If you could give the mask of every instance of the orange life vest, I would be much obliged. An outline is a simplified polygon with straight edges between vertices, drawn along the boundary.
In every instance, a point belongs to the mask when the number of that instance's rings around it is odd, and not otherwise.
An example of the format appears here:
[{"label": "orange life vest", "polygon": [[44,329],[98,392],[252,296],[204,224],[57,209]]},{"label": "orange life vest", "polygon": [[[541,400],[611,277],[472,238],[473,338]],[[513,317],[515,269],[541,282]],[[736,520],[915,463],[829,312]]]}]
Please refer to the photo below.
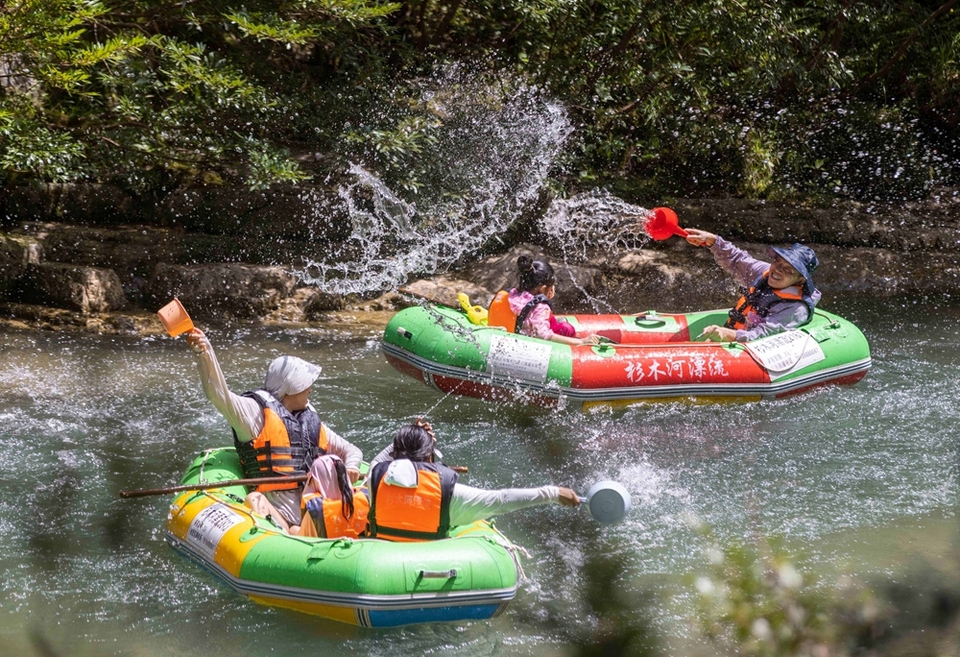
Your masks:
[{"label": "orange life vest", "polygon": [[793,301],[800,302],[806,305],[808,309],[808,318],[812,318],[814,304],[812,298],[803,294],[801,287],[793,286],[782,289],[773,289],[768,282],[769,269],[756,282],[737,302],[729,314],[724,327],[740,330],[748,328],[747,318],[751,313],[763,318],[769,314],[773,305],[783,301]]},{"label": "orange life vest", "polygon": [[516,328],[516,317],[511,308],[509,302],[509,293],[505,290],[500,290],[493,299],[488,309],[488,327],[503,327],[509,332],[514,333]]},{"label": "orange life vest", "polygon": [[303,522],[312,521],[316,529],[323,528],[323,533],[316,532],[318,536],[329,538],[349,537],[355,539],[366,535],[370,504],[366,493],[362,490],[355,490],[353,496],[354,512],[350,519],[344,517],[342,500],[324,499],[320,493],[313,493],[304,495],[301,504],[301,508],[304,515]]},{"label": "orange life vest", "polygon": [[417,471],[417,488],[407,488],[389,484],[382,480],[392,462],[381,462],[372,469],[370,490],[372,495],[369,516],[369,536],[395,541],[411,541],[430,540],[447,537],[450,526],[450,503],[458,476],[453,470],[440,463],[412,462]]},{"label": "orange life vest", "polygon": [[[309,467],[315,458],[327,452],[328,440],[325,428],[316,412],[311,409],[300,411],[295,415],[289,412],[280,402],[264,391],[246,392],[243,396],[255,399],[263,409],[264,423],[260,434],[250,442],[240,442],[234,430],[234,442],[245,478],[251,478],[304,475],[309,471]],[[257,486],[256,490],[260,492],[295,489],[302,485],[299,481],[288,484],[273,484]]]}]

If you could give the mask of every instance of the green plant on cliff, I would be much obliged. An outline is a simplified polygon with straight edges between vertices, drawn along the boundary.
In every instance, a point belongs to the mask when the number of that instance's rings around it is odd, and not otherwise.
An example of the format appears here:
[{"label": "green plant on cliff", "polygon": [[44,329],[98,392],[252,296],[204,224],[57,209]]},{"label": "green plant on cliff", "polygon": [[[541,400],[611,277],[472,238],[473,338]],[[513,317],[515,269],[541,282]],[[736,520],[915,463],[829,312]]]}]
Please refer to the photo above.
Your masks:
[{"label": "green plant on cliff", "polygon": [[[908,1],[803,0],[796,2],[697,0],[690,2],[607,0],[287,0],[8,0],[0,8],[0,180],[123,180],[136,187],[241,178],[255,188],[343,170],[346,157],[361,153],[367,165],[409,169],[403,183],[411,193],[421,193],[433,174],[419,153],[444,147],[430,142],[438,117],[411,123],[409,113],[388,110],[424,75],[455,61],[539,88],[545,100],[562,102],[578,131],[561,164],[565,187],[609,185],[640,195],[726,193],[752,196],[831,195],[869,200],[900,200],[924,195],[935,186],[960,183],[960,0]],[[360,106],[388,108],[373,128],[356,112]]]},{"label": "green plant on cliff", "polygon": [[121,179],[136,187],[177,179],[198,179],[211,171],[237,174],[253,186],[305,179],[306,175],[276,137],[287,123],[285,91],[277,85],[296,63],[323,51],[329,59],[338,57],[345,33],[354,33],[394,8],[390,4],[352,0],[300,0],[294,3],[201,1],[186,3],[151,0],[10,0],[0,9],[0,175],[8,180],[22,178],[52,181]]}]

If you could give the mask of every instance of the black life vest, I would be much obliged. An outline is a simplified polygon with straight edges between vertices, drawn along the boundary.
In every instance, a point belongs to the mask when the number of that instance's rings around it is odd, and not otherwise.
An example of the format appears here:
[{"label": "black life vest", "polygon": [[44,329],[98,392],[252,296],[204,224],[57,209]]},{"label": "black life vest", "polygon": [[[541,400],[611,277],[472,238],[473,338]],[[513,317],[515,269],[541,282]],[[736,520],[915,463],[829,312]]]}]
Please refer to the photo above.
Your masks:
[{"label": "black life vest", "polygon": [[786,302],[799,302],[804,304],[808,310],[807,323],[813,318],[815,302],[802,288],[795,286],[779,290],[771,287],[768,282],[769,270],[766,270],[738,301],[734,308],[730,310],[725,327],[738,330],[748,328],[747,317],[751,312],[762,318],[768,317],[774,305]]},{"label": "black life vest", "polygon": [[[249,442],[240,442],[234,430],[234,444],[238,454],[244,476],[250,478],[303,475],[307,473],[314,459],[327,452],[328,444],[327,437],[318,414],[310,408],[292,413],[266,391],[245,392],[243,396],[256,400],[263,411],[264,425],[259,435]],[[301,485],[296,481],[289,484],[274,484],[257,487],[259,491],[294,489]]]},{"label": "black life vest", "polygon": [[533,297],[521,310],[517,317],[515,333],[520,333],[524,322],[531,312],[537,305],[544,304],[548,306],[552,310],[552,304],[549,298],[542,294],[538,294]]}]

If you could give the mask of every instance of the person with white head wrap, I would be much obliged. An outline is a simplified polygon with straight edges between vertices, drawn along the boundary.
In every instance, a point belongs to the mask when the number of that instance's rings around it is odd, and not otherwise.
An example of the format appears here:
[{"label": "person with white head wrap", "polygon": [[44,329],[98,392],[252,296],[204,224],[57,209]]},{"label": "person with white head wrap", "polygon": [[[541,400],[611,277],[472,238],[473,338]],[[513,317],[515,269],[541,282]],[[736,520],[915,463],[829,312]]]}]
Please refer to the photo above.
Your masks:
[{"label": "person with white head wrap", "polygon": [[[229,390],[209,339],[200,329],[194,329],[185,334],[187,342],[198,355],[198,367],[203,388],[208,399],[227,421],[233,431],[238,449],[246,443],[252,444],[264,432],[267,415],[265,409],[271,407],[290,421],[290,415],[307,426],[319,427],[320,435],[326,439],[326,453],[334,454],[342,459],[352,482],[358,478],[362,454],[360,449],[337,434],[321,421],[307,399],[313,384],[321,373],[321,368],[298,357],[286,355],[274,359],[269,365],[262,390],[238,395]],[[292,529],[299,525],[301,516],[300,501],[302,487],[251,494],[246,501],[258,513],[271,515],[285,529]],[[306,462],[299,466],[305,473],[311,462]],[[316,451],[318,447],[311,444],[310,451]]]},{"label": "person with white head wrap", "polygon": [[285,355],[278,357],[272,361],[268,369],[263,387],[277,399],[282,401],[287,395],[300,393],[311,387],[321,372],[321,367],[294,356]]}]

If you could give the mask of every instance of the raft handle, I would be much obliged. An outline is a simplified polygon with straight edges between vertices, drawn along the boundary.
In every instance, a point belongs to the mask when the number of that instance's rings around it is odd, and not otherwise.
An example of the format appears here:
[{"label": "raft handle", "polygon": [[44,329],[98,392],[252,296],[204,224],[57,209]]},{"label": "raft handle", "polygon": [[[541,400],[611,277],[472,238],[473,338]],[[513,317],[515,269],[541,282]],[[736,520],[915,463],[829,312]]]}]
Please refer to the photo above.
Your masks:
[{"label": "raft handle", "polygon": [[449,569],[451,570],[439,571],[420,570],[418,579],[434,578],[441,579],[454,579],[457,577],[458,573],[456,569]]},{"label": "raft handle", "polygon": [[642,315],[636,316],[634,321],[635,325],[644,328],[655,328],[664,326],[667,321],[655,315],[647,315]]},{"label": "raft handle", "polygon": [[409,340],[412,339],[413,335],[410,331],[402,327],[398,327],[397,332],[400,336],[405,338]]}]

